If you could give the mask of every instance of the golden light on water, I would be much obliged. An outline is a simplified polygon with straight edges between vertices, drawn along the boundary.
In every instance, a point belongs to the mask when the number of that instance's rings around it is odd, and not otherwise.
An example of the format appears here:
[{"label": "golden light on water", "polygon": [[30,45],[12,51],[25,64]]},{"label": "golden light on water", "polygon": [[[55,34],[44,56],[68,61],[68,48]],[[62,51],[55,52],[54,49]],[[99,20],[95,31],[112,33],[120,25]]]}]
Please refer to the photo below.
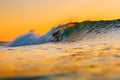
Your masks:
[{"label": "golden light on water", "polygon": [[[95,78],[100,79],[116,79],[120,73],[119,70],[120,70],[119,65],[120,67],[119,56],[119,45],[117,48],[117,46],[102,44],[98,44],[91,47],[91,46],[86,45],[80,46],[80,44],[72,43],[65,43],[67,44],[60,43],[57,44],[47,44],[32,46],[21,47],[11,48],[10,47],[8,48],[1,47],[0,62],[0,78],[6,78],[27,77],[31,77],[44,76],[40,78],[43,79],[50,79],[54,80],[55,79],[66,80],[84,79],[86,80]],[[68,46],[73,45],[75,46],[70,47]]]}]

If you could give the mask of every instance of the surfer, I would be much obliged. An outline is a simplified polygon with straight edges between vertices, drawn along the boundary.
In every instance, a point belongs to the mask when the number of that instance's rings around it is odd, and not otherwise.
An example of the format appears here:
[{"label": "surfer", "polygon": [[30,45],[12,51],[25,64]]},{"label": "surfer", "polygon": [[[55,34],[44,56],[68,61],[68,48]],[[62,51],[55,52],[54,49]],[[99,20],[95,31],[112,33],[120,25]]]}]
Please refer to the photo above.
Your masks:
[{"label": "surfer", "polygon": [[52,34],[52,35],[54,39],[53,41],[57,42],[60,41],[60,32],[58,31]]}]

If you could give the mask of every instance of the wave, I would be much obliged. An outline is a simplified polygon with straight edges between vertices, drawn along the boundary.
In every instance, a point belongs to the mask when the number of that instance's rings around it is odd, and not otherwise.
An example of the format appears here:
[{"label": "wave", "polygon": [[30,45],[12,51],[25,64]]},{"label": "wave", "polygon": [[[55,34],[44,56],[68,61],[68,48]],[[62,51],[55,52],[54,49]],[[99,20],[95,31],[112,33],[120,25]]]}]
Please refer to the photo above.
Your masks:
[{"label": "wave", "polygon": [[61,40],[62,41],[74,41],[72,40],[77,41],[93,41],[95,42],[96,40],[101,41],[111,41],[111,40],[113,41],[120,40],[119,35],[120,31],[119,27],[120,29],[120,22],[119,18],[118,20],[100,21],[85,21],[80,23],[76,22],[72,22],[67,24],[61,25],[57,27],[52,28],[47,34],[40,36],[33,33],[35,32],[31,31],[24,35],[20,36],[14,40],[10,43],[5,46],[23,46],[27,45],[40,44],[45,43],[52,42],[54,39],[52,35],[54,33],[57,31],[59,31],[61,35],[60,34]]},{"label": "wave", "polygon": [[21,46],[29,45],[40,44],[50,42],[53,40],[52,35],[53,32],[55,32],[55,28],[52,28],[47,34],[40,36],[35,34],[33,30],[31,30],[27,33],[18,37],[10,43],[4,46],[6,46],[10,47]]}]

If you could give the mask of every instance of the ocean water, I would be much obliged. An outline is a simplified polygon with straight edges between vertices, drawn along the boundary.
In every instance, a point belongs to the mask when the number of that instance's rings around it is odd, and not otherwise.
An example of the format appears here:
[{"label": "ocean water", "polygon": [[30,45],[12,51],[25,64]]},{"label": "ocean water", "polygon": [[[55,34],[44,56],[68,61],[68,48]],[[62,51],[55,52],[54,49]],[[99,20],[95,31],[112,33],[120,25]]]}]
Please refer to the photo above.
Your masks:
[{"label": "ocean water", "polygon": [[9,80],[120,80],[120,49],[119,44],[117,45],[112,43],[104,42],[89,43],[88,41],[84,42],[76,41],[72,42],[68,41],[70,42],[49,43],[44,44],[27,46],[15,47],[0,47],[0,79]]},{"label": "ocean water", "polygon": [[[114,20],[116,21],[110,21],[90,22],[76,23],[72,23],[72,27],[71,28],[71,23],[66,25],[65,25],[55,28],[41,38],[40,36],[36,36],[36,35],[32,33],[28,33],[24,35],[19,37],[12,42],[6,45],[2,46],[0,46],[0,79],[3,80],[120,80],[120,34],[119,36],[120,32],[119,26],[120,22],[119,20]],[[63,40],[59,42],[50,42],[49,40],[52,39],[51,34],[55,31],[53,30],[58,28],[65,28],[61,31],[63,34]],[[45,40],[43,39],[47,39],[47,41],[42,44],[36,44],[36,40]],[[25,42],[28,41],[32,39],[33,42],[27,43]],[[34,45],[34,38],[35,39],[35,43]]]}]

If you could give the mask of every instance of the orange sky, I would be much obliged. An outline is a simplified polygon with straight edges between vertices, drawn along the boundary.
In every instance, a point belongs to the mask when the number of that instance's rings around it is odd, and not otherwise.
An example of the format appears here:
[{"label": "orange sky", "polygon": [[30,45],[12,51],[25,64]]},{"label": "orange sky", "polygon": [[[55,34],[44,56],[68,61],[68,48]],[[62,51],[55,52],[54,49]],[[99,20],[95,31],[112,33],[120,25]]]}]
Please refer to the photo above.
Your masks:
[{"label": "orange sky", "polygon": [[0,0],[0,41],[10,41],[22,34],[25,33],[31,29],[36,29],[36,32],[42,34],[43,34],[50,30],[51,28],[52,27],[57,25],[63,23],[70,21],[74,21],[93,20],[103,20],[116,19],[120,18],[120,0]]}]

